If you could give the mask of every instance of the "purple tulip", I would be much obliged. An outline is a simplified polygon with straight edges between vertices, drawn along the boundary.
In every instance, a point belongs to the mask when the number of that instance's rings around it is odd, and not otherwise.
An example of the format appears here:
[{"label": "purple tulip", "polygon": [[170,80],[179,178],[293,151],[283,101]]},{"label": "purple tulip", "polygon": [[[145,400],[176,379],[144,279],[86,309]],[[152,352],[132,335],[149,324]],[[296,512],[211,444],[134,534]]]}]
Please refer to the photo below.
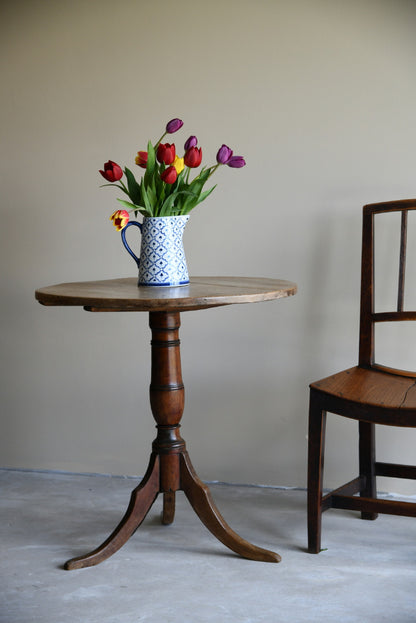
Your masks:
[{"label": "purple tulip", "polygon": [[227,145],[223,144],[219,150],[218,150],[216,158],[218,164],[228,164],[229,161],[232,156],[233,152]]},{"label": "purple tulip", "polygon": [[243,157],[239,156],[233,156],[226,162],[227,166],[234,168],[239,168],[243,167],[247,164],[246,163]]},{"label": "purple tulip", "polygon": [[177,132],[183,125],[183,121],[177,118],[175,118],[168,122],[166,126],[166,132],[170,134],[173,133]]},{"label": "purple tulip", "polygon": [[198,141],[196,136],[190,136],[187,140],[184,145],[184,148],[185,152],[187,151],[192,147],[196,147]]}]

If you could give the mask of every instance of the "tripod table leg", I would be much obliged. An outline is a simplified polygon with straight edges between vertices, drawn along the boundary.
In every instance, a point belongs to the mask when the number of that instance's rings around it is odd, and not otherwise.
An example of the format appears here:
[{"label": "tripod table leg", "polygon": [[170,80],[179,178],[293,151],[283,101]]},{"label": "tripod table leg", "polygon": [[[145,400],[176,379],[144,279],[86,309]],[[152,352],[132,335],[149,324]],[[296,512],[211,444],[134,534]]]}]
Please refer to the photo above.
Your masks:
[{"label": "tripod table leg", "polygon": [[163,493],[163,502],[162,523],[165,525],[173,524],[175,512],[175,492],[173,491]]},{"label": "tripod table leg", "polygon": [[70,560],[65,563],[65,569],[69,570],[78,569],[95,565],[108,558],[124,545],[140,525],[146,516],[157,496],[159,492],[159,457],[152,453],[148,469],[141,483],[133,490],[128,508],[122,520],[112,533],[98,548],[87,554]]},{"label": "tripod table leg", "polygon": [[280,562],[281,558],[277,553],[257,547],[242,538],[230,528],[215,505],[208,487],[202,482],[196,474],[191,463],[187,452],[181,453],[181,487],[194,510],[202,522],[214,536],[230,549],[243,557],[253,560],[268,562]]}]

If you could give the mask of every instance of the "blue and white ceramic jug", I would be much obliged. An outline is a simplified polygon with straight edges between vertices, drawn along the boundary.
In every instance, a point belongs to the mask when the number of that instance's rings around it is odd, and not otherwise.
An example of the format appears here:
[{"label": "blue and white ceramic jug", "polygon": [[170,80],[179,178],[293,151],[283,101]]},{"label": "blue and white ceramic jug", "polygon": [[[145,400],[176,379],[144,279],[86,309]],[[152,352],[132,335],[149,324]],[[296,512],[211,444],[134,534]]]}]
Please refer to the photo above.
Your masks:
[{"label": "blue and white ceramic jug", "polygon": [[[144,217],[143,222],[131,221],[123,229],[121,233],[122,241],[126,249],[136,262],[139,270],[138,286],[177,286],[189,284],[189,278],[182,239],[185,226],[189,218],[189,214],[184,216],[150,217]],[[130,247],[126,240],[126,231],[131,226],[137,226],[141,232],[141,238],[140,257],[137,257]]]}]

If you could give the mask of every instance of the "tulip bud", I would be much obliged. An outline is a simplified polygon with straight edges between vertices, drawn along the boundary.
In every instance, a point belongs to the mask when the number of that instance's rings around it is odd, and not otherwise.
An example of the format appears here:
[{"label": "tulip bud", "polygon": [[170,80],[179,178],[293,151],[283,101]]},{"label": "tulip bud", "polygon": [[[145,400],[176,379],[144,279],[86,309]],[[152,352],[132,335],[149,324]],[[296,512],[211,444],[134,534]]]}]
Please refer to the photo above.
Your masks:
[{"label": "tulip bud", "polygon": [[145,151],[138,151],[135,159],[135,163],[139,166],[143,168],[147,168],[148,153]]},{"label": "tulip bud", "polygon": [[170,134],[174,133],[180,129],[183,125],[183,121],[177,118],[175,118],[168,122],[166,126],[166,132]]},{"label": "tulip bud", "polygon": [[169,166],[168,168],[164,170],[161,174],[161,180],[168,184],[173,184],[176,182],[177,178],[178,175],[175,167],[173,166]]},{"label": "tulip bud", "polygon": [[184,145],[184,150],[187,151],[192,147],[194,147],[196,146],[198,141],[196,136],[190,136],[187,140]]},{"label": "tulip bud", "polygon": [[112,161],[110,160],[104,164],[104,170],[98,170],[101,174],[107,181],[111,182],[115,182],[121,179],[123,172],[120,166]]},{"label": "tulip bud", "polygon": [[184,160],[185,165],[191,168],[196,168],[201,164],[202,158],[202,148],[192,147],[185,153]]},{"label": "tulip bud", "polygon": [[233,152],[227,145],[223,144],[217,153],[216,159],[219,165],[220,164],[227,164],[229,160],[232,156]]},{"label": "tulip bud", "polygon": [[113,222],[113,225],[116,227],[117,231],[121,231],[127,224],[129,220],[129,213],[125,210],[117,210],[111,215],[110,220],[114,221]]},{"label": "tulip bud", "polygon": [[234,168],[239,168],[243,167],[247,164],[246,163],[243,157],[239,156],[233,156],[226,162],[227,166]]},{"label": "tulip bud", "polygon": [[176,153],[175,144],[167,144],[169,143],[164,144],[160,143],[157,148],[156,156],[158,161],[167,165],[170,165],[174,162]]}]

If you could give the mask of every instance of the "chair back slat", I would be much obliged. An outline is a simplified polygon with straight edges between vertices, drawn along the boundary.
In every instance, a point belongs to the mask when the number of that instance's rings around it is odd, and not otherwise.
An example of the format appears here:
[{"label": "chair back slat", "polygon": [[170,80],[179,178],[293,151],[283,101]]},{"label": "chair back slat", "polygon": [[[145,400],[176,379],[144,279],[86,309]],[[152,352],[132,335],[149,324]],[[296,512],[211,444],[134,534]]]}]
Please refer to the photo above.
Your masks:
[{"label": "chair back slat", "polygon": [[403,311],[404,299],[405,272],[406,266],[406,257],[407,235],[407,220],[408,210],[406,209],[401,212],[401,224],[400,247],[399,270],[398,290],[397,311],[402,312]]},{"label": "chair back slat", "polygon": [[[408,199],[367,205],[363,207],[361,279],[360,337],[359,348],[359,366],[381,368],[374,360],[375,344],[375,323],[416,320],[416,311],[404,310],[405,294],[406,260],[408,229],[408,210],[416,210],[416,199]],[[375,313],[375,214],[401,211],[400,234],[399,267],[397,293],[397,310]],[[403,371],[402,374],[412,374]]]}]

